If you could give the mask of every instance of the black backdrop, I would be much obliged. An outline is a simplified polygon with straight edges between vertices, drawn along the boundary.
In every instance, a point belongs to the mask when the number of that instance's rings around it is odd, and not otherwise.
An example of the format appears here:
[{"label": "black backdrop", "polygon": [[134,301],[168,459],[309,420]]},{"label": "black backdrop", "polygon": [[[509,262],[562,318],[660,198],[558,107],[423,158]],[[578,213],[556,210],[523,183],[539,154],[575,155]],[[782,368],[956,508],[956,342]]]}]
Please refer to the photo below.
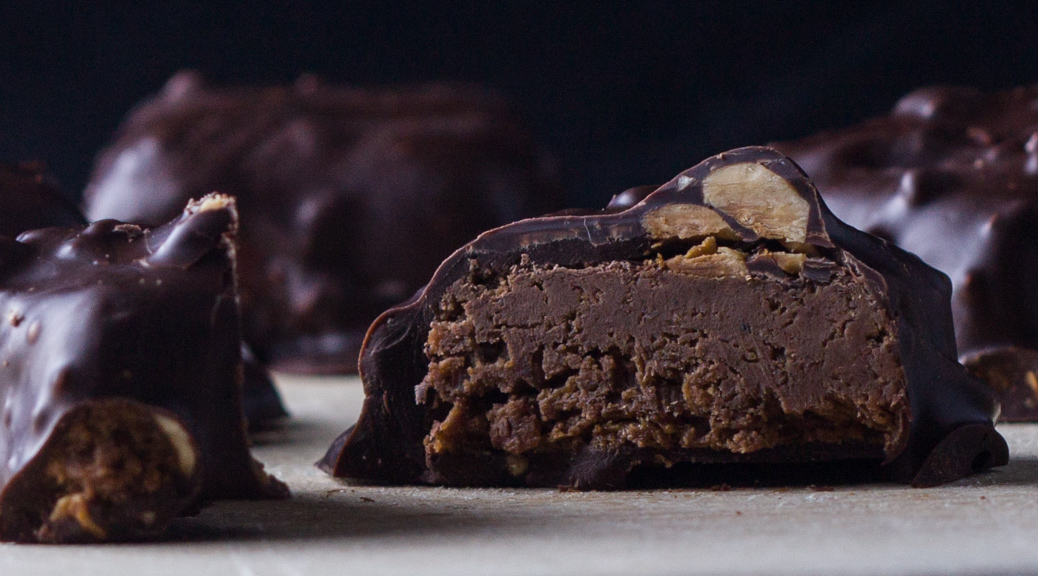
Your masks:
[{"label": "black backdrop", "polygon": [[284,83],[307,71],[331,81],[363,85],[449,80],[487,84],[510,96],[523,112],[533,133],[558,161],[575,205],[594,206],[626,186],[660,182],[708,155],[732,147],[800,136],[885,111],[903,92],[931,83],[976,85],[987,90],[1038,81],[1038,2],[919,0],[860,2],[841,0],[663,2],[604,0],[583,2],[449,1],[197,2],[3,0],[0,4],[0,160],[44,159],[70,194],[77,194],[87,179],[93,158],[134,102],[155,91],[179,68],[195,68],[215,83]]}]

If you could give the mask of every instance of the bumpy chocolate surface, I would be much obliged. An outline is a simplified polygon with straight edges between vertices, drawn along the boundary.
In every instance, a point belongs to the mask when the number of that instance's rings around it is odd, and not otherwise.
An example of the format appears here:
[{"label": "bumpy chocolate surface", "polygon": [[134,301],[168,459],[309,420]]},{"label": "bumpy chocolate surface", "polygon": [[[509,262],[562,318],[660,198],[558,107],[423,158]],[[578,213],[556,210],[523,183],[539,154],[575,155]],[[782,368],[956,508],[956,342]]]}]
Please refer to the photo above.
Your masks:
[{"label": "bumpy chocolate surface", "polygon": [[231,199],[214,195],[192,204],[175,221],[152,230],[107,219],[82,228],[47,228],[23,232],[17,240],[0,235],[0,387],[3,404],[0,421],[0,536],[5,540],[66,542],[138,538],[160,532],[173,517],[211,499],[287,497],[285,485],[266,475],[249,454],[241,403],[243,365],[233,262],[237,217]]},{"label": "bumpy chocolate surface", "polygon": [[[77,207],[65,197],[46,175],[45,168],[39,164],[10,164],[0,163],[0,234],[14,238],[24,231],[50,227],[77,227],[86,225],[86,220]],[[268,372],[244,344],[242,353],[245,364],[245,375],[243,395],[245,413],[251,432],[275,427],[288,415]]]},{"label": "bumpy chocolate surface", "polygon": [[1003,420],[1038,420],[1038,281],[1038,86],[988,94],[965,88],[925,88],[903,97],[888,116],[871,119],[856,126],[775,145],[805,168],[836,215],[852,225],[894,242],[948,275],[953,283],[952,305],[960,358],[970,371],[1000,392]]},{"label": "bumpy chocolate surface", "polygon": [[583,215],[564,214],[527,220],[484,233],[444,262],[421,294],[378,318],[367,335],[360,367],[367,397],[359,422],[337,439],[319,465],[334,475],[384,482],[427,482],[466,485],[565,485],[593,489],[623,487],[631,473],[693,463],[775,463],[856,460],[893,480],[929,487],[1008,461],[1007,445],[991,424],[998,407],[991,393],[957,363],[946,277],[913,256],[837,220],[822,203],[813,185],[791,160],[768,148],[743,148],[711,158],[650,193],[635,189],[616,197],[606,211]]},{"label": "bumpy chocolate surface", "polygon": [[189,72],[171,78],[162,94],[140,106],[124,123],[114,143],[101,156],[85,196],[88,217],[157,224],[172,218],[186,201],[215,190],[237,196],[242,216],[240,268],[245,337],[260,358],[288,371],[355,372],[363,334],[377,314],[411,296],[428,278],[440,261],[481,231],[555,209],[559,189],[504,103],[480,90],[436,85],[408,90],[358,90],[324,86],[306,77],[293,87],[223,90],[207,89]]}]

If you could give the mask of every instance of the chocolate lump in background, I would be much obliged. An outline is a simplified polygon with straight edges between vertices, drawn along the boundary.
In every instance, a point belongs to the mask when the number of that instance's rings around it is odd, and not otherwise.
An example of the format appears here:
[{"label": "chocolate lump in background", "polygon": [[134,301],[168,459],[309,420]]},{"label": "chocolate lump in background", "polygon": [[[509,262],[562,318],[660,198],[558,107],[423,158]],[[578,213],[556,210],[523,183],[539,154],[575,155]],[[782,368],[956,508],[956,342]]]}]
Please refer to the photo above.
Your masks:
[{"label": "chocolate lump in background", "polygon": [[259,356],[281,370],[306,372],[355,372],[361,340],[370,322],[385,309],[406,299],[422,286],[442,259],[483,230],[555,209],[560,189],[503,101],[477,89],[436,85],[400,90],[364,90],[325,86],[305,76],[294,87],[206,89],[192,73],[181,73],[170,80],[162,93],[138,107],[123,124],[114,142],[100,157],[86,193],[87,216],[155,224],[170,219],[186,201],[215,190],[237,196],[242,216],[240,274],[245,338]]},{"label": "chocolate lump in background", "polygon": [[[65,198],[46,174],[45,166],[37,163],[15,164],[0,163],[0,234],[14,238],[26,230],[50,227],[74,227],[86,225],[86,219],[72,202]],[[254,357],[248,347],[243,344],[242,354],[244,360],[245,376],[243,390],[244,408],[250,431],[259,431],[275,427],[287,416],[279,395],[267,372]]]},{"label": "chocolate lump in background", "polygon": [[0,235],[15,237],[25,230],[55,226],[68,227],[80,226],[86,224],[86,220],[75,205],[63,195],[47,175],[45,167],[38,163],[11,164],[0,162]]},{"label": "chocolate lump in background", "polygon": [[856,126],[775,145],[807,170],[834,213],[850,224],[891,241],[947,274],[953,283],[952,304],[960,359],[973,374],[989,383],[1001,396],[1003,421],[1038,420],[1038,86],[986,94],[967,88],[923,88],[904,97],[888,116],[871,119]]},{"label": "chocolate lump in background", "polygon": [[0,391],[4,405],[0,438],[0,538],[5,540],[58,542],[136,539],[160,533],[173,518],[211,500],[286,497],[287,487],[266,474],[249,453],[241,404],[241,344],[234,272],[234,247],[237,219],[232,199],[214,194],[189,205],[178,219],[152,230],[107,219],[79,228],[45,228],[24,232],[16,240],[0,235]]},{"label": "chocolate lump in background", "polygon": [[822,203],[813,185],[793,162],[769,148],[744,148],[713,157],[645,196],[637,189],[614,201],[614,211],[534,218],[486,232],[444,261],[422,293],[380,317],[370,328],[360,364],[367,397],[360,420],[333,444],[320,466],[334,475],[383,482],[425,482],[460,485],[570,486],[601,489],[622,487],[633,472],[682,468],[694,479],[703,463],[805,463],[852,461],[896,481],[929,487],[1007,462],[1007,445],[991,424],[998,407],[992,394],[957,362],[946,277],[913,256],[837,220]]}]

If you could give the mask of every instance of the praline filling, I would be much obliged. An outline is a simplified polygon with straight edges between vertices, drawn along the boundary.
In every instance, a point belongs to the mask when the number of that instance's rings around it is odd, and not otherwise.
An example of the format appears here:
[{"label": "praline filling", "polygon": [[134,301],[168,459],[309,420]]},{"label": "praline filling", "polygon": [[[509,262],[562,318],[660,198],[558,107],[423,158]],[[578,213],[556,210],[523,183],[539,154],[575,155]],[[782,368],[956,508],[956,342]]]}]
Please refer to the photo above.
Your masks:
[{"label": "praline filling", "polygon": [[524,477],[527,482],[573,461],[583,451],[652,450],[656,464],[667,466],[705,451],[745,454],[785,447],[841,445],[842,455],[881,459],[904,441],[909,407],[896,327],[883,293],[855,266],[788,250],[775,241],[741,242],[707,237],[687,250],[665,249],[654,258],[569,267],[531,263],[528,257],[506,271],[485,270],[472,258],[468,275],[449,286],[435,308],[426,346],[430,369],[417,389],[417,400],[429,406],[432,425],[423,443],[432,481],[450,483],[501,482],[510,477]]},{"label": "praline filling", "polygon": [[139,538],[160,533],[197,495],[201,485],[198,463],[200,455],[189,433],[172,413],[129,400],[109,399],[87,403],[70,411],[62,418],[39,455],[6,489],[5,506],[10,507],[0,518],[0,537],[6,540],[51,542],[88,542]]}]

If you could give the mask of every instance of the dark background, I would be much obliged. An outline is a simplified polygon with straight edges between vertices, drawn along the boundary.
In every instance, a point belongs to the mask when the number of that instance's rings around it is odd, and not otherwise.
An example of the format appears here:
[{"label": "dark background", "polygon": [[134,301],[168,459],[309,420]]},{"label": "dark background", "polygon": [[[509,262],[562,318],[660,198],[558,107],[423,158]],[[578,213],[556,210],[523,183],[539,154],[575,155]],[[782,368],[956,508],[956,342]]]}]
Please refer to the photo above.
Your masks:
[{"label": "dark background", "polygon": [[362,85],[448,80],[487,84],[514,99],[535,135],[559,162],[574,205],[595,206],[627,186],[663,181],[709,155],[733,147],[801,136],[886,111],[901,94],[928,83],[965,84],[994,89],[1038,81],[1038,2],[957,2],[944,0],[881,2],[822,1],[524,2],[492,1],[344,2],[78,2],[6,0],[0,6],[0,160],[44,159],[69,193],[76,196],[88,178],[93,158],[134,103],[154,92],[179,68],[196,68],[214,83],[286,83],[307,71],[331,81]]}]

